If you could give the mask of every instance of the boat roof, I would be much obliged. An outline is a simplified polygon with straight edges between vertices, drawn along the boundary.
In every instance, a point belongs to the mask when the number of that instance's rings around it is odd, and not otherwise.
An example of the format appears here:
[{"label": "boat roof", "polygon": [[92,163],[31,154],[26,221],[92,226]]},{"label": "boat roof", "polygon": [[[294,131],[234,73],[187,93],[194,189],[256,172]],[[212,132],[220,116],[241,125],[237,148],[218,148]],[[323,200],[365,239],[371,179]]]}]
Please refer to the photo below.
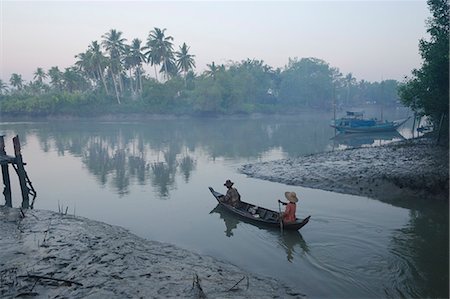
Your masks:
[{"label": "boat roof", "polygon": [[363,117],[364,113],[364,111],[346,111],[346,115],[349,117]]}]

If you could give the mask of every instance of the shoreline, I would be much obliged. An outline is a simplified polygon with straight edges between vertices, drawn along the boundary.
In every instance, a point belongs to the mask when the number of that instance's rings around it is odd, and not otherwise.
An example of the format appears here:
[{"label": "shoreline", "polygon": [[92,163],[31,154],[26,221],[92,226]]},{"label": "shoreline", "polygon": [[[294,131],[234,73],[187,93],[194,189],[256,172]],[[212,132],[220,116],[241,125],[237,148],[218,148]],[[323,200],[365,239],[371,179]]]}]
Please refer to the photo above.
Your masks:
[{"label": "shoreline", "polygon": [[285,184],[373,198],[388,202],[402,201],[405,195],[409,198],[443,201],[449,203],[449,164],[448,147],[435,145],[431,139],[425,138],[411,139],[380,146],[359,148],[320,153],[301,157],[242,165],[239,169],[240,172],[252,177]]},{"label": "shoreline", "polygon": [[253,275],[227,262],[194,253],[169,244],[143,239],[123,228],[77,216],[66,215],[44,210],[25,210],[25,217],[21,216],[21,209],[0,206],[0,297],[5,298],[25,297],[102,298],[234,298],[299,298],[303,296],[275,279]]}]

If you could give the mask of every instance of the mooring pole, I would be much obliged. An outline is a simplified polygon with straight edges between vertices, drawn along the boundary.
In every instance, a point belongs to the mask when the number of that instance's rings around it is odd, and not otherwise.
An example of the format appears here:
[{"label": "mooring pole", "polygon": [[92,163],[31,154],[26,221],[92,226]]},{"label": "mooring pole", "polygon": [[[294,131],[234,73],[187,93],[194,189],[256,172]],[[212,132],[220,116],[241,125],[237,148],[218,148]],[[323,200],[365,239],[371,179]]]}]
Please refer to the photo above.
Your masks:
[{"label": "mooring pole", "polygon": [[29,207],[29,190],[26,184],[26,173],[23,165],[23,161],[21,153],[21,149],[18,135],[16,135],[13,139],[14,148],[15,154],[15,162],[17,166],[17,173],[18,173],[21,190],[22,196],[22,208],[24,208],[28,209]]},{"label": "mooring pole", "polygon": [[[12,207],[11,187],[10,182],[9,170],[8,166],[8,162],[1,164],[2,173],[4,188],[3,192],[5,199],[5,205],[9,207]],[[0,155],[2,155],[6,156],[5,146],[4,139],[4,135],[0,135]]]}]

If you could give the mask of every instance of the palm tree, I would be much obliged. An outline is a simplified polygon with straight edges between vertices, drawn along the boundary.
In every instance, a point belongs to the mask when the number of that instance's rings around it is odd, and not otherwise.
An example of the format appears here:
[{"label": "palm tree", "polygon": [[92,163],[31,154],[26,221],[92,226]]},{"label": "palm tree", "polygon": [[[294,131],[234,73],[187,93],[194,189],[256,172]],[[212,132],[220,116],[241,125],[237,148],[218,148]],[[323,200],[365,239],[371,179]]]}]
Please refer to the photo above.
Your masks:
[{"label": "palm tree", "polygon": [[[168,67],[170,59],[173,59],[173,43],[172,45],[173,37],[171,36],[165,36],[166,28],[162,29],[155,27],[149,34],[147,41],[146,48],[150,50],[144,54],[148,55],[148,61],[153,65],[158,65],[163,64],[164,72],[166,75],[166,79],[169,74]],[[156,66],[155,67],[155,74],[156,72]]]},{"label": "palm tree", "polygon": [[206,76],[208,76],[214,79],[215,80],[217,74],[220,69],[220,65],[219,67],[216,66],[214,60],[211,64],[207,64],[208,69],[204,72]]},{"label": "palm tree", "polygon": [[146,60],[147,63],[151,63],[149,64],[154,67],[155,77],[155,78],[158,82],[157,68],[155,67],[161,63],[160,58],[161,57],[158,57],[151,47],[151,43],[148,37],[146,45],[144,48],[144,50],[148,50],[148,51],[144,53]]},{"label": "palm tree", "polygon": [[[142,63],[146,61],[146,58],[142,51],[146,48],[141,46],[142,41],[136,38],[132,40],[131,46],[127,46],[127,49],[125,57],[125,62],[128,67],[130,71],[130,77],[131,81],[133,76],[132,76],[131,72],[134,70],[135,75],[136,79],[136,91],[140,92],[142,89],[142,78],[141,74],[142,70]],[[132,89],[133,91],[133,85],[131,85]]]},{"label": "palm tree", "polygon": [[75,63],[76,68],[83,74],[84,74],[87,79],[91,80],[91,82],[96,82],[98,79],[96,69],[92,62],[92,52],[88,50],[86,52],[80,53],[76,55],[75,54],[75,58],[79,58],[78,59]]},{"label": "palm tree", "polygon": [[91,52],[92,56],[91,55],[92,63],[103,83],[103,85],[105,89],[106,94],[109,95],[109,93],[106,82],[104,74],[104,69],[105,71],[107,59],[106,58],[101,51],[100,46],[97,41],[93,41],[89,47],[89,51]]},{"label": "palm tree", "polygon": [[122,32],[118,31],[114,29],[112,29],[101,37],[105,38],[102,42],[102,44],[109,53],[109,58],[108,60],[111,73],[118,103],[121,104],[120,100],[119,93],[117,89],[117,84],[116,80],[118,79],[120,91],[121,93],[123,90],[121,74],[122,69],[121,60],[122,55],[125,49],[125,44],[126,39],[122,37]]},{"label": "palm tree", "polygon": [[0,79],[0,95],[7,92],[8,88],[7,84],[5,83]]},{"label": "palm tree", "polygon": [[48,75],[50,79],[50,84],[55,88],[58,90],[61,90],[62,84],[63,74],[56,65],[55,67],[51,67],[48,71]]},{"label": "palm tree", "polygon": [[11,75],[10,82],[11,86],[15,87],[18,91],[22,90],[23,86],[23,80],[21,75],[14,73]]},{"label": "palm tree", "polygon": [[177,76],[179,74],[179,70],[175,59],[174,56],[172,56],[168,58],[164,60],[163,59],[163,64],[160,70],[160,73],[165,73],[166,79]]},{"label": "palm tree", "polygon": [[43,79],[47,78],[47,75],[44,70],[40,67],[38,67],[34,74],[34,79],[41,84],[43,83]]},{"label": "palm tree", "polygon": [[177,66],[180,70],[184,72],[185,83],[186,81],[186,76],[189,71],[195,67],[195,63],[194,59],[195,55],[192,55],[188,53],[190,48],[184,43],[183,44],[179,49],[181,49],[177,52],[175,54],[177,58],[176,63],[177,61]]}]

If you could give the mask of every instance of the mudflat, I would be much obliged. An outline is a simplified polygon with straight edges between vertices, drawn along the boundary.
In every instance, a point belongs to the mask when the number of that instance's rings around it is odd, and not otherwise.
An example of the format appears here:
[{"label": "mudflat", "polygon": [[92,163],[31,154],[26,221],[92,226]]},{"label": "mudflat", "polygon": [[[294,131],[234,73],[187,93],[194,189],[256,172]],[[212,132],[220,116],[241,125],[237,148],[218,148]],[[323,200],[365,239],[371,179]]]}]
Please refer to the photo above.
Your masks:
[{"label": "mudflat", "polygon": [[448,201],[449,197],[449,152],[448,147],[435,144],[434,140],[426,138],[412,139],[381,146],[332,151],[293,158],[244,165],[240,168],[241,172],[249,176],[270,181],[348,194],[365,196],[386,201],[396,201],[406,197]]},{"label": "mudflat", "polygon": [[30,210],[22,211],[16,208],[0,207],[0,298],[7,298],[174,298],[295,298],[302,295],[285,286],[280,282],[270,278],[256,276],[246,272],[231,264],[185,250],[172,245],[143,239],[122,228],[79,217],[41,210]]}]

